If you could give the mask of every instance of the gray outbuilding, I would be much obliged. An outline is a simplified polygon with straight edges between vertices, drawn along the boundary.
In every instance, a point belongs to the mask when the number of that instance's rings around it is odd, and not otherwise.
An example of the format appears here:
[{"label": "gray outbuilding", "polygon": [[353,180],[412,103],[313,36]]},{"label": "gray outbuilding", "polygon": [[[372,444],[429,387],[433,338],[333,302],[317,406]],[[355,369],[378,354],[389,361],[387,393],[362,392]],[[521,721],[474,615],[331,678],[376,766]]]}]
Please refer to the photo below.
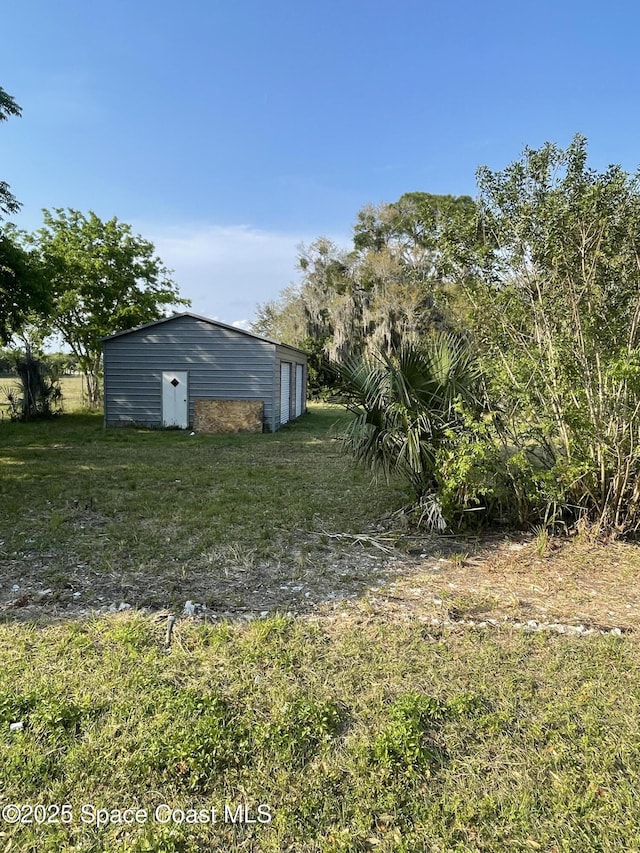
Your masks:
[{"label": "gray outbuilding", "polygon": [[301,350],[189,312],[185,312],[103,338],[104,374],[104,414],[106,426],[140,425],[150,427],[191,427],[194,422],[195,402],[201,400],[262,401],[264,430],[273,431],[306,411],[307,355]]}]

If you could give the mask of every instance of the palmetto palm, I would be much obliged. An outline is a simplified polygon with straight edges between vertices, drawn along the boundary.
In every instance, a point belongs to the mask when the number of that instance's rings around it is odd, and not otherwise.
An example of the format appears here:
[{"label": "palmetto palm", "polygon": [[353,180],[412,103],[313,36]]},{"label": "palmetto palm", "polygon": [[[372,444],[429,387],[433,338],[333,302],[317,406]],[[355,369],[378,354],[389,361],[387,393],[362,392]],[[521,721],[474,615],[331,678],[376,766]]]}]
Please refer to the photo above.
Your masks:
[{"label": "palmetto palm", "polygon": [[358,461],[377,473],[386,475],[395,472],[407,480],[419,501],[434,492],[437,486],[435,471],[438,450],[455,436],[455,432],[463,428],[460,405],[476,405],[478,373],[473,356],[465,342],[450,333],[440,333],[418,345],[406,343],[395,353],[354,360],[337,367],[344,386],[343,402],[354,415],[346,430],[345,443]]}]

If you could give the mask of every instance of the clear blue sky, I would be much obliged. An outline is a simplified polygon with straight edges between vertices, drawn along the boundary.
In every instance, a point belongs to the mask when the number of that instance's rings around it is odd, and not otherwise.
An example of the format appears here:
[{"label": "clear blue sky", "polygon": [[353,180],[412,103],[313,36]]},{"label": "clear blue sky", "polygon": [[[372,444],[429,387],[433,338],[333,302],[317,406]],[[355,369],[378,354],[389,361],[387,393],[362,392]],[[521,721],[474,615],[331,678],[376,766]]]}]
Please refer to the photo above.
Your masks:
[{"label": "clear blue sky", "polygon": [[2,5],[0,85],[22,105],[23,117],[0,124],[0,174],[24,206],[15,223],[30,230],[41,225],[40,208],[71,206],[107,218],[116,215],[152,241],[196,311],[229,322],[251,319],[257,302],[270,299],[295,278],[296,245],[324,234],[347,244],[355,214],[364,204],[395,200],[406,191],[475,195],[475,170],[482,163],[499,170],[518,157],[525,145],[536,147],[548,139],[565,146],[576,131],[588,136],[591,163],[599,169],[616,162],[633,172],[640,163],[640,6],[632,2],[451,2],[423,0],[325,0],[311,3],[304,0],[112,0],[108,4],[73,0],[23,0]]}]

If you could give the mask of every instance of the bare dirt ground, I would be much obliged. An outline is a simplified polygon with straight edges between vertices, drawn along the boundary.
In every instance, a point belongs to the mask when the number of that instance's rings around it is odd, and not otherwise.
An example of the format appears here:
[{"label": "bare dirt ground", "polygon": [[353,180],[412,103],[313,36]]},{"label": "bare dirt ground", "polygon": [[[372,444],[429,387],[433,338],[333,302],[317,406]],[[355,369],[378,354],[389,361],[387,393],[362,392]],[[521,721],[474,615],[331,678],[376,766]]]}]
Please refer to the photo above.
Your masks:
[{"label": "bare dirt ground", "polygon": [[0,559],[0,618],[41,622],[75,619],[130,607],[181,614],[187,601],[200,605],[195,611],[210,619],[257,618],[274,612],[323,616],[354,613],[396,619],[414,619],[433,624],[475,624],[564,625],[632,634],[640,630],[640,546],[618,542],[604,546],[584,541],[560,539],[544,543],[529,536],[487,536],[476,539],[456,539],[448,537],[402,538],[393,545],[383,534],[359,537],[319,537],[301,534],[279,560],[265,562],[239,547],[219,549],[187,565],[164,564],[160,555],[152,569],[141,571],[127,564],[111,572],[99,571],[67,554],[62,562],[58,556],[25,552],[17,559]]},{"label": "bare dirt ground", "polygon": [[[486,539],[470,544],[469,553],[459,550],[453,555],[433,560],[428,553],[410,565],[402,564],[396,579],[383,588],[369,590],[364,597],[372,612],[398,618],[416,617],[425,621],[477,624],[506,621],[517,625],[534,626],[580,626],[587,630],[605,630],[630,634],[640,630],[640,549],[636,544],[620,543],[605,545],[564,540],[552,540],[544,549],[531,537],[522,536],[512,541]],[[464,549],[464,543],[458,542],[458,548]]]}]

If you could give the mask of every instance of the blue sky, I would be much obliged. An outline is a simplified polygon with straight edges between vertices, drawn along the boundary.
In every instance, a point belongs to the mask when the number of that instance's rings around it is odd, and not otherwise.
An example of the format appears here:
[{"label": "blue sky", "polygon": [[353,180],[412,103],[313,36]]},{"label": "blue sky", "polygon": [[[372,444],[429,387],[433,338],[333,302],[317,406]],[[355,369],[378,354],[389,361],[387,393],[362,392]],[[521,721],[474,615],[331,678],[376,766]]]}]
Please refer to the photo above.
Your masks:
[{"label": "blue sky", "polygon": [[324,234],[346,245],[356,213],[364,204],[392,201],[408,191],[475,195],[475,169],[482,164],[499,170],[518,157],[525,145],[536,147],[548,139],[565,146],[576,131],[588,136],[591,163],[598,169],[617,162],[632,172],[640,165],[639,53],[640,7],[632,2],[445,2],[334,0],[310,3],[303,0],[112,0],[107,5],[68,0],[23,0],[3,5],[0,85],[18,100],[24,115],[0,125],[0,174],[24,206],[14,222],[30,230],[41,225],[40,208],[73,207],[109,218],[115,215],[153,242],[195,311],[231,323],[251,320],[256,306],[296,279],[296,246]]}]

